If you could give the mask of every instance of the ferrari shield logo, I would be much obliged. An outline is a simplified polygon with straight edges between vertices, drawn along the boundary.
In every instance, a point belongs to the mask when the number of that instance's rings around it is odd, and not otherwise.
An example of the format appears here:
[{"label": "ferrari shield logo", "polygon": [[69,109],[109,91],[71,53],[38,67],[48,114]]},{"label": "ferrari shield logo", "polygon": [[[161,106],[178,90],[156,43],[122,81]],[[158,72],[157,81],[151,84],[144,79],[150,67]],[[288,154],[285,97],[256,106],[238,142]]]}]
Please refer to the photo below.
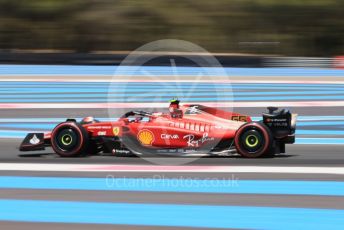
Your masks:
[{"label": "ferrari shield logo", "polygon": [[120,128],[118,127],[113,127],[113,132],[114,136],[118,136],[120,131]]}]

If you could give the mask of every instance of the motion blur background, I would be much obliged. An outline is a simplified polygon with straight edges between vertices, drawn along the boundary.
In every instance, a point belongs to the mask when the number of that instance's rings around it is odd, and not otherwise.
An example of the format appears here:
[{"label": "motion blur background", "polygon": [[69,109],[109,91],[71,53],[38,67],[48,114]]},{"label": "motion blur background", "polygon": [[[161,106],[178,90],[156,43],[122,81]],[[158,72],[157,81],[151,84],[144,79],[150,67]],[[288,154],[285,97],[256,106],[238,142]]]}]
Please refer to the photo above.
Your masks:
[{"label": "motion blur background", "polygon": [[338,0],[290,0],[286,1],[264,0],[217,0],[213,1],[205,0],[167,0],[163,1],[157,0],[71,0],[67,1],[55,0],[0,0],[0,47],[1,51],[28,50],[61,50],[74,52],[109,51],[130,51],[148,42],[166,38],[186,40],[197,44],[211,52],[261,54],[273,54],[293,56],[311,56],[328,57],[343,53],[344,45],[344,1]]}]

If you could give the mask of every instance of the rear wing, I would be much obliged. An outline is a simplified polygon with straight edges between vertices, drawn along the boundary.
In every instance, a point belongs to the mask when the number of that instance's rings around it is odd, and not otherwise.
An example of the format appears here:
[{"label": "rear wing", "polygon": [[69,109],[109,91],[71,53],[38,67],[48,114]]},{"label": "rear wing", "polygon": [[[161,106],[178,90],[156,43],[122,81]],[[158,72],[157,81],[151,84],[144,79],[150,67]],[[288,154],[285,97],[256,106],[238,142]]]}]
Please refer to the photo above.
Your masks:
[{"label": "rear wing", "polygon": [[294,137],[296,128],[297,116],[297,114],[292,114],[289,110],[285,109],[280,109],[280,110],[276,107],[268,107],[268,113],[264,113],[263,116],[263,122],[271,131],[275,139],[281,139],[292,136]]}]

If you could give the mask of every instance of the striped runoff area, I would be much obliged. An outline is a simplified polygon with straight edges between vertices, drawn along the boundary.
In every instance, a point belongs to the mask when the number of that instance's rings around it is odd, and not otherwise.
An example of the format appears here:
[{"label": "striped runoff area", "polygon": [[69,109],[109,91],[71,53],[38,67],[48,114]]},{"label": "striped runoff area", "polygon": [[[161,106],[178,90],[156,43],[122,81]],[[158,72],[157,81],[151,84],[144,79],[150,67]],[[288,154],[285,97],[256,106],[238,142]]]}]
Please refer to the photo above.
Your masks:
[{"label": "striped runoff area", "polygon": [[69,223],[98,224],[134,225],[149,226],[161,226],[184,227],[207,228],[231,228],[256,229],[342,229],[344,222],[343,216],[344,210],[311,209],[303,208],[289,208],[255,207],[200,205],[146,204],[119,203],[79,202],[69,201],[65,202],[47,201],[5,200],[0,200],[0,219],[14,221],[42,222]]},{"label": "striped runoff area", "polygon": [[126,75],[145,76],[149,75],[158,76],[173,76],[177,74],[181,76],[196,76],[200,73],[212,76],[217,76],[217,74],[225,74],[231,76],[259,76],[263,77],[270,76],[294,77],[297,78],[301,76],[313,78],[316,77],[333,76],[344,77],[344,71],[339,69],[311,68],[235,68],[225,67],[220,69],[213,67],[181,67],[179,66],[172,68],[168,66],[119,66],[83,66],[61,65],[0,65],[0,75],[27,75],[31,76],[44,75],[60,75],[101,76]]},{"label": "striped runoff area", "polygon": [[[301,164],[281,167],[272,159],[274,166],[251,166],[187,165],[181,166],[118,164],[87,164],[82,157],[64,165],[62,159],[53,159],[55,164],[43,164],[43,159],[37,159],[37,163],[0,163],[0,226],[25,223],[25,229],[37,229],[37,224],[46,223],[45,228],[54,229],[163,229],[194,228],[277,229],[344,229],[344,172],[340,162],[329,167],[321,164],[305,168]],[[91,66],[60,66],[0,65],[1,84],[0,89],[0,138],[22,138],[28,132],[39,132],[51,130],[57,123],[65,119],[60,113],[65,109],[76,115],[83,109],[96,111],[105,110],[110,106],[128,109],[153,107],[166,108],[167,101],[175,96],[186,102],[223,107],[254,107],[249,111],[264,111],[263,107],[271,105],[302,109],[318,108],[320,112],[301,114],[298,118],[297,144],[344,144],[344,115],[341,111],[344,105],[344,70],[265,68],[267,69],[225,68],[222,72],[209,68],[179,67],[143,67],[139,69],[133,67]],[[230,82],[221,79],[219,73],[240,77]],[[52,116],[47,112],[52,108],[58,109],[58,115]],[[197,82],[200,73],[211,78]],[[335,114],[327,114],[323,111],[335,108]],[[125,80],[134,74],[137,80]],[[252,81],[248,78],[256,76],[260,80]],[[102,115],[99,120],[111,119]],[[38,112],[47,113],[46,117]],[[196,80],[189,80],[192,75]],[[331,146],[338,149],[342,146]]]},{"label": "striped runoff area", "polygon": [[314,209],[306,208],[288,208],[266,207],[233,206],[207,205],[188,205],[154,204],[110,203],[96,202],[56,201],[18,200],[0,200],[0,220],[13,221],[42,222],[65,223],[102,224],[127,225],[187,227],[204,228],[231,228],[256,229],[342,229],[344,222],[342,217],[344,214],[343,210]]},{"label": "striped runoff area", "polygon": [[149,103],[162,103],[168,101],[172,96],[177,97],[184,101],[192,103],[227,102],[233,102],[238,105],[250,102],[257,103],[262,102],[266,102],[270,104],[284,102],[293,102],[296,104],[302,102],[307,105],[305,102],[317,102],[321,103],[325,106],[329,101],[334,101],[341,105],[344,100],[344,84],[298,84],[276,83],[213,83],[209,82],[205,83],[189,82],[172,82],[168,83],[159,81],[143,82],[119,82],[111,84],[107,82],[15,82],[7,81],[1,83],[0,90],[0,107],[6,108],[5,104],[12,105],[10,104],[26,103],[33,104],[44,103],[48,104],[55,103],[63,104],[72,103],[76,104],[91,103],[98,103],[102,104],[111,103],[145,103],[149,107]]},{"label": "striped runoff area", "polygon": [[[330,180],[333,175],[340,175],[344,174],[342,167],[294,167],[198,166],[104,165],[70,164],[32,164],[0,163],[0,171],[23,172],[23,176],[0,176],[0,221],[27,222],[27,228],[32,223],[50,223],[54,226],[60,224],[97,224],[99,229],[104,225],[112,225],[115,229],[120,226],[130,229],[134,226],[163,227],[172,227],[176,229],[188,227],[195,228],[283,229],[342,229],[344,225],[344,204],[344,182]],[[322,174],[329,179],[307,181],[303,180],[255,179],[240,179],[240,173],[268,173],[298,175]],[[42,174],[52,175],[69,171],[68,177],[57,176],[29,176],[34,171],[38,171]],[[92,177],[78,176],[72,175],[78,172],[101,173]],[[196,173],[200,176],[173,176],[175,172]],[[131,177],[130,173],[144,174],[151,173],[151,175],[144,177],[137,176]],[[116,176],[120,171],[129,173],[126,177]],[[222,173],[222,177],[217,178],[210,173]],[[70,225],[71,230],[75,225]]]},{"label": "striped runoff area", "polygon": [[178,179],[163,179],[141,178],[76,178],[44,177],[40,178],[34,177],[0,177],[1,184],[1,188],[31,189],[74,190],[126,191],[147,192],[165,192],[188,193],[205,193],[238,194],[273,194],[296,195],[338,196],[344,196],[344,182],[312,181],[299,181],[247,180],[224,180],[220,181],[210,180],[197,180],[189,179],[182,181]]},{"label": "striped runoff area", "polygon": [[[287,107],[299,106],[304,108],[311,107],[339,107],[338,112],[344,105],[344,84],[324,83],[243,83],[237,82],[233,83],[207,82],[164,82],[152,80],[148,82],[141,81],[131,82],[84,82],[80,81],[66,82],[22,81],[3,81],[0,87],[0,108],[4,109],[33,108],[67,108],[71,109],[80,108],[92,108],[105,109],[109,106],[131,109],[146,107],[166,107],[169,99],[173,96],[180,98],[183,102],[196,103],[221,107],[265,107],[269,105]],[[297,144],[344,144],[344,116],[317,116],[312,117],[299,117],[297,136]],[[11,119],[1,118],[0,123],[0,138],[23,138],[27,132],[49,131],[59,122],[65,120],[62,118],[50,119],[39,118],[33,119]],[[109,118],[97,118],[104,121]]]},{"label": "striped runoff area", "polygon": [[[172,97],[178,97],[182,102],[191,103],[198,103],[215,107],[228,107],[241,108],[250,107],[259,108],[270,106],[307,108],[319,106],[319,110],[326,110],[326,107],[337,107],[339,112],[344,105],[344,85],[342,81],[324,82],[325,76],[341,78],[344,74],[343,70],[319,69],[306,69],[268,68],[259,69],[251,68],[224,68],[224,72],[230,76],[243,76],[238,80],[231,81],[220,80],[213,68],[179,67],[153,67],[149,66],[139,67],[91,66],[60,66],[0,65],[0,75],[9,76],[1,79],[0,94],[0,109],[100,109],[105,110],[109,107],[130,109],[141,108],[166,108],[168,100]],[[310,120],[305,120],[299,116],[297,135],[297,144],[344,144],[344,134],[343,117],[325,116],[315,116]],[[22,138],[29,131],[50,131],[62,118],[47,120],[37,117],[35,121],[28,119],[0,119],[0,138]],[[245,81],[245,76],[261,76],[262,80],[268,76],[280,76],[282,80],[286,77],[304,77],[309,80],[276,82],[262,81]],[[205,75],[210,72],[216,75],[205,81],[196,81],[200,71]],[[121,75],[127,76],[130,81],[126,82],[124,78],[116,83],[116,79]],[[96,76],[111,76],[106,80],[97,80]],[[194,80],[185,80],[187,76],[195,76]],[[76,76],[85,76],[85,79],[75,80]],[[35,76],[47,76],[40,79],[32,80]],[[17,80],[18,76],[26,77],[26,80]],[[135,75],[135,80],[131,79],[130,75]],[[97,118],[104,121],[108,118]],[[160,76],[157,81],[154,76]],[[146,79],[148,74],[153,76]],[[171,80],[168,76],[174,76]],[[312,76],[316,78],[308,78]]]}]

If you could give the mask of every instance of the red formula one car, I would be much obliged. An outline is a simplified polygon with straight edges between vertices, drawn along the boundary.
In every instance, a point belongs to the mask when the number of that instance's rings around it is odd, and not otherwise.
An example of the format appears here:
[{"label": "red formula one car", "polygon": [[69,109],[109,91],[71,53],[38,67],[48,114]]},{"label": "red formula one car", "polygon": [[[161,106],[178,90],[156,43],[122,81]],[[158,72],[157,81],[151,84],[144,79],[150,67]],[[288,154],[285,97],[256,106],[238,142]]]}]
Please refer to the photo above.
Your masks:
[{"label": "red formula one car", "polygon": [[91,154],[112,155],[116,156],[131,155],[173,155],[182,156],[206,154],[211,155],[225,155],[237,153],[244,157],[253,158],[268,156],[285,152],[285,144],[292,144],[295,140],[296,116],[285,109],[279,110],[274,107],[269,107],[268,112],[263,114],[261,122],[253,122],[249,116],[200,105],[188,105],[180,106],[178,100],[173,100],[170,104],[168,113],[151,113],[143,111],[130,111],[123,115],[119,120],[111,122],[100,122],[91,117],[87,117],[80,122],[71,119],[59,124],[50,133],[29,133],[23,141],[20,147],[21,151],[43,150],[50,145],[55,153],[63,157],[85,156]]}]

